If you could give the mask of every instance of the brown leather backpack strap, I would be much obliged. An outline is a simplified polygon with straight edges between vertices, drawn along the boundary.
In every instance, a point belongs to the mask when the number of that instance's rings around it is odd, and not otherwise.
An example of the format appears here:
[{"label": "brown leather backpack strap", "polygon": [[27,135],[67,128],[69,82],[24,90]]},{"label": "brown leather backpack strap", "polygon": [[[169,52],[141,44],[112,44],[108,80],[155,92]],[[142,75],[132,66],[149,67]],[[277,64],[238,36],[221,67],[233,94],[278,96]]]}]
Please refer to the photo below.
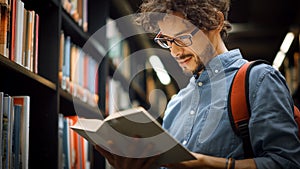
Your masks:
[{"label": "brown leather backpack strap", "polygon": [[251,111],[249,101],[249,77],[251,68],[256,65],[262,63],[266,63],[266,61],[261,60],[258,60],[254,61],[248,62],[241,66],[241,67],[237,72],[234,77],[229,91],[228,100],[228,113],[231,124],[232,127],[235,133],[242,138],[243,142],[243,146],[245,154],[245,158],[250,158],[254,156],[250,140],[249,130],[248,126],[250,117],[251,115]]}]

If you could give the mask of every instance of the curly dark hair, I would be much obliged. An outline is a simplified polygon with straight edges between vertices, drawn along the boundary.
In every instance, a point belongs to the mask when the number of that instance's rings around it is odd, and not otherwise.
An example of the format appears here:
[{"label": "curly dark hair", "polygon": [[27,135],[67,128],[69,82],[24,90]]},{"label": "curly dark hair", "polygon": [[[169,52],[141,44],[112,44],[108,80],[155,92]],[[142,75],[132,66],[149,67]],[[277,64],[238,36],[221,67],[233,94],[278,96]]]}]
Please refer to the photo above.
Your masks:
[{"label": "curly dark hair", "polygon": [[227,36],[228,32],[232,27],[228,20],[227,21],[230,4],[230,0],[144,0],[140,7],[138,15],[135,21],[140,25],[142,25],[145,30],[152,32],[158,32],[157,20],[158,21],[162,19],[162,13],[167,14],[174,12],[178,12],[182,13],[185,18],[200,29],[210,31],[208,30],[213,30],[217,28],[220,24],[221,20],[218,14],[217,15],[218,11],[222,12],[224,16],[224,23],[222,29],[220,33],[222,38],[225,39]]}]

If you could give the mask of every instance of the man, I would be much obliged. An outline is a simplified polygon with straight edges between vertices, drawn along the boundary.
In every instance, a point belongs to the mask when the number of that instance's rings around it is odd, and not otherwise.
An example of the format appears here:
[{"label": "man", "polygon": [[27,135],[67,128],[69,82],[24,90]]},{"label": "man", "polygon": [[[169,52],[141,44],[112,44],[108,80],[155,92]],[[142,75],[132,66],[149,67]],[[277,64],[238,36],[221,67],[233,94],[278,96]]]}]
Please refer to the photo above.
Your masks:
[{"label": "man", "polygon": [[[172,55],[184,72],[193,74],[187,87],[183,89],[168,103],[163,122],[163,126],[173,136],[193,153],[197,159],[176,164],[167,164],[163,167],[179,169],[192,168],[200,168],[241,169],[245,168],[254,169],[275,169],[279,168],[290,169],[300,169],[300,143],[297,133],[298,129],[293,117],[293,103],[283,76],[277,71],[267,64],[262,64],[251,69],[250,80],[250,95],[251,117],[249,124],[249,129],[254,158],[245,159],[241,138],[235,135],[231,127],[227,107],[227,99],[230,85],[237,70],[246,62],[238,49],[228,51],[223,41],[231,27],[227,19],[228,12],[230,4],[228,0],[145,0],[141,6],[141,14],[137,20],[145,29],[158,32],[155,40],[161,47],[169,49]],[[129,168],[149,168],[156,158],[131,159],[114,155],[96,146],[99,152],[116,168],[124,169]]]}]

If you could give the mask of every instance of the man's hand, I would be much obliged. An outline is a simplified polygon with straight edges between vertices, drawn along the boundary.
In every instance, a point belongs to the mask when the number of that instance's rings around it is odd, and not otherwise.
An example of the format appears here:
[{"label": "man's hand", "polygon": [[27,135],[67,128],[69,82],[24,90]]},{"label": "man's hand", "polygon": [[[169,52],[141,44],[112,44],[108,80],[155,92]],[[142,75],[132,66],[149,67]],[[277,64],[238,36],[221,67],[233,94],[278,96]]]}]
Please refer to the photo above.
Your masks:
[{"label": "man's hand", "polygon": [[[110,142],[110,150],[101,147],[96,145],[95,148],[102,156],[106,158],[109,163],[116,169],[149,169],[154,167],[155,161],[158,157],[158,154],[157,156],[149,157],[147,155],[148,152],[152,150],[153,146],[152,145],[148,145],[142,148],[133,143],[132,146],[128,147],[127,156],[125,153],[124,155],[120,152],[118,150],[116,146],[115,148],[112,142]],[[130,154],[134,154],[135,157],[130,157]],[[138,153],[141,155],[137,156],[137,154]]]},{"label": "man's hand", "polygon": [[191,153],[198,159],[195,160],[191,160],[178,163],[169,164],[163,165],[166,167],[172,169],[170,168],[175,169],[193,169],[195,168],[200,169],[198,168],[204,169],[206,168],[204,163],[203,162],[204,155],[195,153]]},{"label": "man's hand", "polygon": [[[180,163],[173,164],[169,164],[163,165],[166,167],[172,169],[222,169],[226,168],[226,158],[224,158],[209,156],[201,154],[193,153],[193,154],[196,158],[196,160],[185,161]],[[245,159],[243,160],[235,160],[235,168],[242,169],[257,169],[255,162],[253,159]]]}]

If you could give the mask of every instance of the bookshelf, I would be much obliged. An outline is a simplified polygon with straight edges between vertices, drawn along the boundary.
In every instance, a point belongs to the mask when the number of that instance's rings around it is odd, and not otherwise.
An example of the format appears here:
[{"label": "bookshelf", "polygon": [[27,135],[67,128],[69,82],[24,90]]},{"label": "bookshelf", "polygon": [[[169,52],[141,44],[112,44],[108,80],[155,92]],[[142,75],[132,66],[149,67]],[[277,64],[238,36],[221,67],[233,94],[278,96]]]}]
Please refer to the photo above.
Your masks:
[{"label": "bookshelf", "polygon": [[[80,25],[74,20],[72,15],[63,7],[64,0],[22,0],[26,9],[35,11],[39,16],[38,51],[38,67],[37,72],[30,71],[21,65],[4,56],[0,55],[0,76],[3,80],[0,84],[0,92],[11,95],[26,95],[30,96],[30,113],[29,156],[29,164],[28,168],[48,168],[50,169],[61,168],[63,161],[60,136],[61,132],[60,119],[61,115],[68,117],[77,115],[76,111],[84,112],[84,117],[89,118],[100,118],[104,117],[109,105],[107,99],[108,81],[113,76],[115,80],[119,81],[122,86],[131,86],[127,89],[126,94],[132,96],[134,101],[138,101],[138,104],[146,108],[150,106],[147,99],[146,84],[146,72],[141,72],[141,77],[137,77],[137,81],[131,81],[121,72],[116,67],[112,62],[111,58],[107,57],[105,52],[108,48],[106,30],[97,31],[106,24],[111,6],[115,6],[115,1],[111,4],[109,0],[88,0],[87,9],[87,29]],[[99,99],[96,106],[92,106],[78,98],[74,97],[67,91],[61,87],[60,73],[61,35],[62,30],[65,37],[69,36],[73,44],[79,47],[85,48],[89,53],[89,57],[101,62],[98,69],[97,92]],[[105,159],[101,157],[99,153],[90,146],[91,161],[90,165],[92,169],[105,169]],[[138,36],[127,39],[135,43],[129,42],[129,47],[132,53],[142,47],[149,46],[146,41],[141,40],[142,36]],[[94,33],[105,38],[95,39],[90,39]],[[140,64],[144,66],[145,62],[139,63],[133,62],[137,65]],[[10,3],[18,0],[9,0]],[[127,55],[131,54],[128,51]],[[136,42],[143,42],[141,44]]]},{"label": "bookshelf", "polygon": [[[39,16],[38,53],[38,71],[35,73],[14,62],[5,56],[0,55],[0,76],[2,80],[0,84],[0,91],[12,95],[26,95],[30,96],[30,113],[29,156],[29,164],[28,168],[48,168],[50,169],[59,168],[62,162],[59,147],[59,115],[70,116],[76,115],[76,109],[80,109],[80,111],[84,111],[87,118],[97,117],[101,116],[101,112],[105,109],[105,104],[103,99],[99,99],[98,106],[92,106],[77,98],[72,97],[72,95],[61,88],[59,76],[60,33],[61,34],[62,29],[66,36],[70,36],[73,43],[82,48],[88,40],[90,36],[105,24],[108,13],[109,0],[88,0],[87,9],[88,29],[85,31],[62,6],[62,1],[58,0],[22,0],[26,9],[35,11]],[[107,62],[100,66],[97,90],[100,98],[105,97],[105,78],[108,74],[108,69]],[[105,168],[105,161],[95,150],[91,149],[91,168],[95,168],[100,169]],[[100,45],[104,48],[106,47],[105,40],[101,42],[89,42],[94,51]],[[100,52],[95,57],[93,50],[90,56],[97,60],[100,57],[104,57]],[[76,108],[73,107],[76,103]]]}]

